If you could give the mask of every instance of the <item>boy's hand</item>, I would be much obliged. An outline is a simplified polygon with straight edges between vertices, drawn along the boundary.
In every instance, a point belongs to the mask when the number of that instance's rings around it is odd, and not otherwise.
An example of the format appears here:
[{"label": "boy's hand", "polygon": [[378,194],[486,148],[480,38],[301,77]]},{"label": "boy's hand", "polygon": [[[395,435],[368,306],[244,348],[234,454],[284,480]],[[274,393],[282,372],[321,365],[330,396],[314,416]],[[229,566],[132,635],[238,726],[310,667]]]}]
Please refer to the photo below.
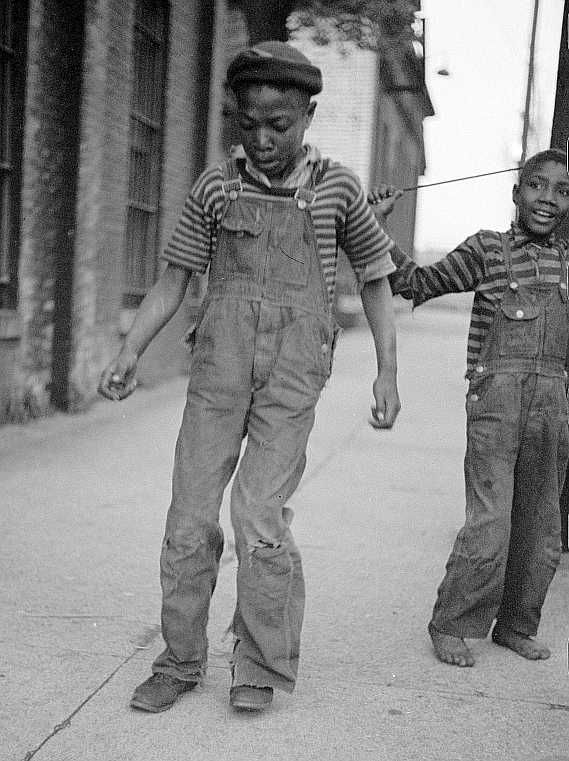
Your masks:
[{"label": "boy's hand", "polygon": [[378,216],[385,218],[393,211],[396,201],[403,195],[403,191],[391,185],[381,184],[374,188],[368,193],[367,200],[370,205],[374,207],[374,213]]},{"label": "boy's hand", "polygon": [[375,400],[375,407],[371,408],[372,417],[369,422],[372,427],[376,429],[389,429],[393,426],[401,407],[397,386],[396,379],[393,374],[380,374],[376,379],[373,385],[373,392]]},{"label": "boy's hand", "polygon": [[136,388],[137,384],[135,376],[137,365],[137,356],[134,352],[130,352],[123,349],[115,360],[112,361],[104,370],[99,381],[98,392],[106,398],[115,401],[120,401],[132,394]]}]

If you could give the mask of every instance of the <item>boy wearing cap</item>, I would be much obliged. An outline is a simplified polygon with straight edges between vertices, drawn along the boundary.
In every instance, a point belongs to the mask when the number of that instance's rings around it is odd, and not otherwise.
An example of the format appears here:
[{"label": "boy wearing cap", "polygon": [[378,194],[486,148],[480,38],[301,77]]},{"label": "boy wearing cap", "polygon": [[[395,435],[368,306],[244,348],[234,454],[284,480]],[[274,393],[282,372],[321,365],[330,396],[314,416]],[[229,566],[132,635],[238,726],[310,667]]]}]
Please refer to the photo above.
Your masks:
[{"label": "boy wearing cap", "polygon": [[[388,275],[395,270],[389,254],[392,245],[370,210],[357,178],[346,168],[322,158],[316,148],[302,145],[316,106],[309,98],[321,90],[321,72],[304,56],[286,43],[266,42],[237,55],[228,69],[228,82],[236,96],[238,125],[243,145],[233,158],[205,171],[195,183],[164,255],[168,267],[141,305],[118,357],[102,373],[99,390],[107,398],[120,400],[134,391],[137,358],[181,303],[191,273],[209,271],[208,289],[190,340],[193,345],[187,401],[176,448],[172,496],[161,555],[162,627],[166,648],[153,664],[153,675],[136,689],[130,705],[151,712],[163,711],[203,679],[207,658],[206,623],[224,541],[218,517],[223,492],[232,474],[231,515],[238,559],[236,608],[232,625],[235,641],[230,702],[236,710],[263,710],[271,701],[274,687],[292,693],[296,679],[304,601],[304,585],[300,556],[290,530],[291,511],[285,505],[299,483],[306,461],[306,447],[318,398],[331,370],[335,333],[331,310],[338,245],[344,247],[362,287],[362,300],[375,342],[379,372],[374,384],[376,428],[391,428],[399,409],[396,381],[395,333]],[[237,468],[243,435],[247,444]]]},{"label": "boy wearing cap", "polygon": [[[466,494],[466,521],[457,538],[440,585],[429,629],[436,655],[441,661],[463,667],[474,666],[474,658],[464,638],[485,638],[493,624],[492,641],[534,661],[550,657],[550,650],[535,639],[546,594],[561,556],[559,499],[569,452],[568,411],[566,398],[569,336],[567,241],[557,238],[554,232],[569,212],[569,184],[564,153],[557,150],[544,151],[527,160],[512,191],[518,219],[507,233],[481,230],[433,265],[420,267],[396,248],[391,252],[398,269],[392,280],[393,291],[413,300],[414,307],[442,294],[475,291],[468,343],[467,444],[464,466]],[[386,187],[369,194],[371,204],[381,200],[380,211],[389,211],[400,192]]]}]

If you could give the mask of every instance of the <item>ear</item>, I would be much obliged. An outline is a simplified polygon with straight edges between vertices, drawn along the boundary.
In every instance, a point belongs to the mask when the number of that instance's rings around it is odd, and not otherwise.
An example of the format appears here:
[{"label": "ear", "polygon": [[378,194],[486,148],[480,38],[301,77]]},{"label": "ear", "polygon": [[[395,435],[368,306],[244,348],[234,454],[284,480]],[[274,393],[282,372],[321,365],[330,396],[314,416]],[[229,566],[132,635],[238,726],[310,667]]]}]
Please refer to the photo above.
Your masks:
[{"label": "ear", "polygon": [[307,108],[306,113],[306,128],[308,128],[312,122],[317,105],[317,101],[310,101]]},{"label": "ear", "polygon": [[517,207],[519,200],[519,186],[515,184],[513,187],[512,192],[512,198],[513,202]]}]

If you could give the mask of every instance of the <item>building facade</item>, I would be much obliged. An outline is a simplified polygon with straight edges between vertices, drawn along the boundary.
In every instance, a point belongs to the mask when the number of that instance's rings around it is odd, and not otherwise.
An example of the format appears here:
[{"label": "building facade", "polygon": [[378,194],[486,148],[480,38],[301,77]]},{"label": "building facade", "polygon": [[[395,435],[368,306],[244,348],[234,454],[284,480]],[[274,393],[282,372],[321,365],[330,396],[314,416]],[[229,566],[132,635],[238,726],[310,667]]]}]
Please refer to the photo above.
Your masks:
[{"label": "building facade", "polygon": [[[99,374],[118,349],[140,302],[160,273],[160,254],[178,217],[189,189],[207,162],[219,159],[233,141],[223,84],[229,58],[248,42],[247,16],[229,0],[3,0],[0,7],[0,422],[20,422],[58,410],[76,413],[94,401]],[[357,167],[365,183],[376,178],[378,152],[385,162],[396,154],[398,172],[402,169],[401,155],[413,156],[410,183],[423,166],[421,123],[417,95],[399,95],[422,86],[419,78],[396,71],[392,111],[386,107],[385,94],[379,93],[375,55],[368,52],[365,67],[359,66],[359,100],[349,107],[353,71],[346,79],[346,59],[326,67],[325,79],[330,92],[345,80],[344,122],[329,118],[330,153]],[[203,295],[204,279],[193,281],[180,311],[145,352],[139,367],[139,383],[149,385],[185,371],[188,357],[181,340]],[[395,100],[408,97],[416,122],[400,129],[403,112]],[[414,212],[400,222],[412,242]],[[385,165],[380,177],[400,184]],[[345,262],[341,263],[340,278],[350,279]],[[399,135],[397,144],[385,135]]]},{"label": "building facade", "polygon": [[[55,410],[79,411],[94,398],[100,370],[114,354],[140,300],[159,274],[159,253],[178,216],[189,188],[206,161],[214,5],[196,0],[8,0],[1,5],[0,38],[0,421],[19,421]],[[141,381],[148,382],[180,372],[187,359],[179,338],[200,294],[194,286],[176,320],[153,345],[141,365]]]}]

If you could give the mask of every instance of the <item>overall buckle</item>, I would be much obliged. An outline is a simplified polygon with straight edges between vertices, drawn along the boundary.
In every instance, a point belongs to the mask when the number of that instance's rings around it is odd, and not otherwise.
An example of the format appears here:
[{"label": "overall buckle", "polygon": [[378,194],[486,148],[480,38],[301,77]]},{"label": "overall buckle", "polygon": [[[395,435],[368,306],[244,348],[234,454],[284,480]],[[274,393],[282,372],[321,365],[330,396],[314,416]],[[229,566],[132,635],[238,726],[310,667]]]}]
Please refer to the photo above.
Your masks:
[{"label": "overall buckle", "polygon": [[312,190],[302,187],[298,187],[293,196],[297,203],[298,208],[302,210],[313,204],[316,198],[316,192]]},{"label": "overall buckle", "polygon": [[222,189],[224,196],[228,196],[230,200],[236,200],[239,194],[243,191],[243,187],[241,177],[225,181],[222,184]]}]

